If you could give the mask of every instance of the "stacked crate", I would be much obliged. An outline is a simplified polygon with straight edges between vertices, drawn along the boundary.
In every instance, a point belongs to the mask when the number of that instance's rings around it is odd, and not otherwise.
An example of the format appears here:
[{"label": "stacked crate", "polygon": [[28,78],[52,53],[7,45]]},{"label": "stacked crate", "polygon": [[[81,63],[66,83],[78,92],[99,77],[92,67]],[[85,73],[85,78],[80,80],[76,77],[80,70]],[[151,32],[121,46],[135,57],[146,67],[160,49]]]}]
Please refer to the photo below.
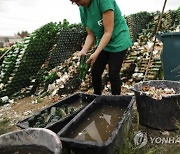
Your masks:
[{"label": "stacked crate", "polygon": [[133,41],[136,41],[137,38],[139,33],[143,30],[142,29],[146,28],[146,24],[150,22],[148,21],[150,21],[152,17],[151,17],[150,13],[146,12],[139,12],[139,13],[128,15],[130,16],[125,17],[125,18],[127,22],[127,24],[129,28],[130,35]]}]

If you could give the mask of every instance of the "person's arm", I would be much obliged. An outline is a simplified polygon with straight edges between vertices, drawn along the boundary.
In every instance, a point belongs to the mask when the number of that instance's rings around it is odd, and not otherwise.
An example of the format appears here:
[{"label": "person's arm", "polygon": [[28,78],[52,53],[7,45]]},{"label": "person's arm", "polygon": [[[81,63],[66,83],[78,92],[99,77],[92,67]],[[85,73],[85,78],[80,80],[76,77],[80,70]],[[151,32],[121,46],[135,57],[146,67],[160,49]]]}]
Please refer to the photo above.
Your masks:
[{"label": "person's arm", "polygon": [[83,46],[82,50],[80,51],[78,55],[78,56],[80,60],[81,55],[85,55],[86,53],[91,47],[95,40],[95,36],[94,35],[88,27],[86,27],[87,34],[86,38],[85,43]]},{"label": "person's arm", "polygon": [[113,10],[109,10],[104,13],[103,14],[103,19],[104,33],[98,46],[96,50],[90,57],[87,61],[88,62],[86,63],[91,62],[91,65],[93,65],[101,51],[106,47],[110,40],[113,32],[114,26],[114,14]]},{"label": "person's arm", "polygon": [[94,35],[88,27],[86,27],[87,35],[85,42],[85,44],[83,46],[82,50],[87,51],[90,49],[95,40],[95,36]]}]

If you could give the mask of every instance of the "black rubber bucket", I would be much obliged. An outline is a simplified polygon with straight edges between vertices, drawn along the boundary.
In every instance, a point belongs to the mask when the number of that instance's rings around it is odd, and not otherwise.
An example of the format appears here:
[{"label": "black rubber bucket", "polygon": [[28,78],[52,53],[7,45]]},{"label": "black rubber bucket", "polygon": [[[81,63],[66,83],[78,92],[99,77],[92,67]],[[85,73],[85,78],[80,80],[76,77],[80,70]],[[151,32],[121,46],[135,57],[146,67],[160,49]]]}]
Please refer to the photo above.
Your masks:
[{"label": "black rubber bucket", "polygon": [[[131,120],[132,112],[132,108],[134,101],[134,97],[132,96],[120,95],[122,96],[100,96],[96,98],[93,102],[88,105],[82,110],[59,132],[56,134],[59,136],[62,143],[63,149],[66,149],[68,154],[71,154],[72,151],[75,154],[113,154],[116,150],[121,148],[124,142],[125,138],[125,132],[130,130],[132,122]],[[109,106],[113,107],[118,108],[118,107],[124,109],[123,115],[121,119],[119,119],[119,121],[117,125],[110,134],[110,135],[106,141],[94,141],[93,137],[95,136],[99,136],[103,135],[103,130],[101,129],[100,131],[96,129],[96,127],[89,128],[88,134],[93,138],[93,140],[89,141],[90,140],[83,140],[69,137],[69,134],[73,131],[79,127],[81,127],[83,122],[88,121],[88,117],[94,114],[98,109],[102,107],[103,106]],[[97,122],[94,118],[93,120],[94,126],[96,126],[100,123],[102,122]],[[104,125],[103,129],[106,130],[107,127]],[[84,130],[88,128],[86,126],[86,128]]]},{"label": "black rubber bucket", "polygon": [[58,136],[53,132],[47,129],[43,128],[28,128],[30,129],[25,129],[8,133],[4,134],[0,136],[0,153],[3,154],[12,154],[16,153],[21,154],[26,154],[30,153],[37,154],[60,154],[61,152],[62,146],[61,141],[60,141]]},{"label": "black rubber bucket", "polygon": [[[178,128],[176,126],[177,122],[180,122],[180,82],[164,80],[152,80],[150,81],[146,81],[135,84],[134,89],[136,101],[137,108],[139,115],[139,119],[140,123],[146,126],[157,129],[164,130],[174,130]],[[146,86],[165,89],[163,88],[173,88],[175,92],[175,94],[173,94],[167,97],[162,97],[162,99],[158,100],[153,98],[142,92],[142,87]]]},{"label": "black rubber bucket", "polygon": [[45,128],[51,130],[56,133],[60,131],[72,118],[82,110],[85,106],[93,101],[97,96],[98,95],[91,94],[87,94],[79,92],[71,95],[49,106],[44,108],[40,111],[23,120],[19,121],[17,124],[17,126],[23,129],[30,128],[37,128],[34,122],[35,121],[39,118],[44,118],[43,116],[45,112],[51,113],[50,112],[51,108],[53,107],[60,108],[66,105],[70,105],[79,100],[80,101],[82,101],[82,106],[77,109],[77,110],[70,114],[65,116],[66,117],[61,118],[57,121],[53,122],[49,122],[44,126],[39,126],[37,127],[43,128]]}]

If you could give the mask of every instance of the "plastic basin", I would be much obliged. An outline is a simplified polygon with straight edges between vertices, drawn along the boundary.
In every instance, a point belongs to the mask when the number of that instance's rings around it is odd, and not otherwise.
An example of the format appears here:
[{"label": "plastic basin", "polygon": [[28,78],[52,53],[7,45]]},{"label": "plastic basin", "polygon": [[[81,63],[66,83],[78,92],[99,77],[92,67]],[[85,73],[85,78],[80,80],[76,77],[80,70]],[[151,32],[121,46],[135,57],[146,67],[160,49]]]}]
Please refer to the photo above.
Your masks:
[{"label": "plastic basin", "polygon": [[[50,130],[51,130],[56,133],[60,131],[69,121],[89,103],[91,103],[97,96],[97,95],[81,93],[76,93],[74,94],[73,94],[47,107],[42,109],[42,110],[27,118],[18,122],[17,125],[19,127],[23,129],[30,128],[35,128],[39,127],[42,128],[46,128]],[[52,107],[59,108],[61,108],[66,105],[70,105],[77,101],[82,101],[82,105],[84,106],[79,107],[77,110],[72,113],[65,116],[54,122],[50,121],[44,126],[36,126],[34,122],[37,121],[38,118],[40,118],[42,119],[44,113],[47,112],[50,114],[50,109],[51,111]],[[44,117],[43,120],[44,122]],[[31,124],[32,123],[34,124]]]},{"label": "plastic basin", "polygon": [[[129,131],[131,127],[132,122],[131,119],[132,112],[132,108],[134,101],[134,97],[132,96],[126,96],[120,95],[122,96],[100,96],[98,97],[91,103],[82,110],[59,132],[56,134],[59,136],[63,146],[66,150],[70,150],[68,152],[72,151],[76,154],[111,154],[118,149],[120,149],[124,142],[125,138],[125,131]],[[118,122],[118,123],[109,136],[107,140],[99,142],[99,141],[82,140],[75,138],[69,137],[69,135],[72,131],[81,126],[83,122],[87,121],[90,116],[97,110],[104,105],[107,106],[119,107],[123,109],[124,109],[124,113],[122,117]],[[93,133],[95,137],[98,134],[102,135],[103,130],[97,131],[95,130],[97,129],[88,129],[91,131],[88,133],[92,136]],[[98,122],[96,122],[93,121],[97,127]]]},{"label": "plastic basin", "polygon": [[[180,82],[175,81],[161,80],[152,80],[150,81],[146,81],[135,84],[134,89],[136,101],[137,108],[139,115],[139,119],[140,123],[146,126],[157,129],[166,130],[174,130],[178,128],[176,126],[177,122],[180,122]],[[142,88],[145,86],[160,88],[172,88],[175,90],[176,94],[171,95],[167,97],[162,97],[162,99],[158,100],[151,97],[142,92]]]},{"label": "plastic basin", "polygon": [[46,152],[49,154],[60,154],[62,147],[62,146],[61,142],[58,137],[55,133],[47,129],[43,128],[28,128],[30,129],[25,129],[8,133],[4,134],[0,136],[0,150],[2,153],[8,151],[6,150],[17,149],[17,151],[19,147],[21,148],[26,147],[37,148],[45,150],[44,152]]}]

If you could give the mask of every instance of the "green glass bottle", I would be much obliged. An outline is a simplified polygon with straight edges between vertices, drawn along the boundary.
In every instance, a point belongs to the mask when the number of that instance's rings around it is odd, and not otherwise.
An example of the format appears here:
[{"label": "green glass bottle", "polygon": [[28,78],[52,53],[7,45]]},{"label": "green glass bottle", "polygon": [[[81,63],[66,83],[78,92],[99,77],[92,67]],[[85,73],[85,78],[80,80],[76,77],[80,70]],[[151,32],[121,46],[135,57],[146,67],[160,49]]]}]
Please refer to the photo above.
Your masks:
[{"label": "green glass bottle", "polygon": [[85,79],[86,74],[87,74],[90,67],[90,63],[87,64],[86,62],[88,58],[88,56],[86,55],[82,55],[80,60],[79,69],[79,78],[81,82]]}]

